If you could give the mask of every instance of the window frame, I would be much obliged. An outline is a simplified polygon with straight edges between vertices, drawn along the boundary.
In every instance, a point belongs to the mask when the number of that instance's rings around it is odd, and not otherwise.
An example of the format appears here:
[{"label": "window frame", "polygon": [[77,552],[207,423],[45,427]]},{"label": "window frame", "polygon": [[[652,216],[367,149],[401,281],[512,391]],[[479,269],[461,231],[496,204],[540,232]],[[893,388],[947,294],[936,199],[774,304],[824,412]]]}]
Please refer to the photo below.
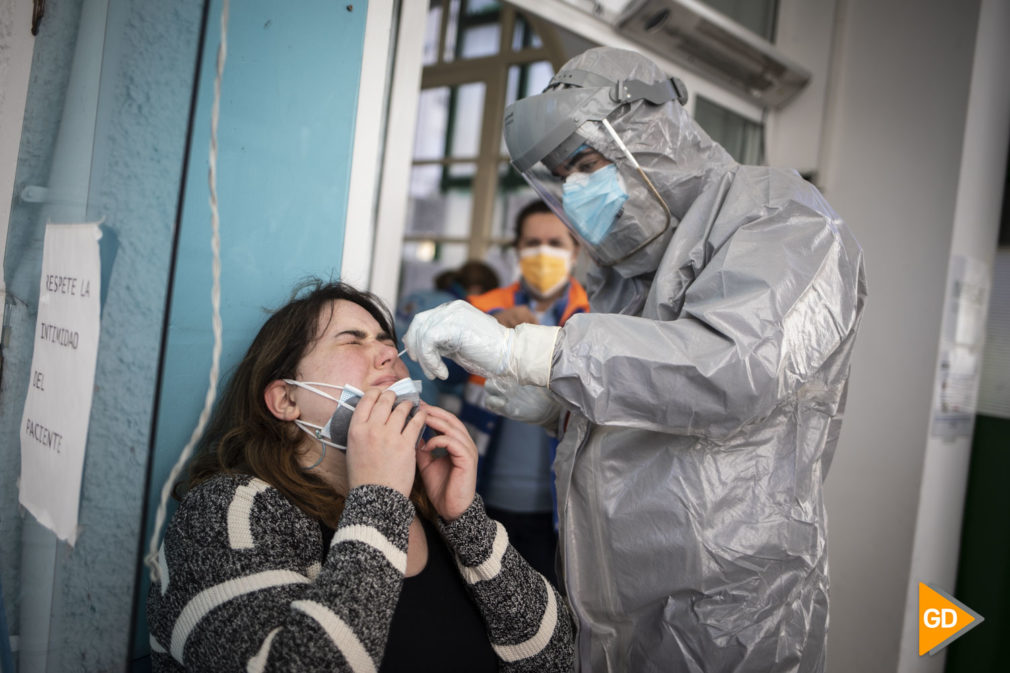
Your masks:
[{"label": "window frame", "polygon": [[[402,243],[466,243],[468,259],[482,259],[492,247],[506,245],[511,242],[511,236],[495,236],[493,232],[496,200],[500,183],[499,168],[510,159],[501,150],[501,144],[509,71],[512,66],[527,66],[540,62],[548,62],[556,70],[563,62],[563,52],[550,37],[541,33],[543,22],[525,15],[521,17],[533,32],[540,36],[541,46],[524,45],[514,51],[512,46],[519,13],[509,4],[501,3],[499,11],[490,19],[459,12],[457,35],[452,61],[444,59],[451,12],[442,11],[436,62],[423,67],[419,91],[447,87],[454,93],[458,86],[475,83],[484,84],[484,101],[480,124],[480,139],[476,156],[448,157],[454,111],[451,101],[445,151],[440,159],[411,159],[411,168],[428,165],[474,164],[475,170],[473,177],[453,179],[468,182],[471,198],[470,228],[468,237],[403,233]],[[468,59],[461,58],[462,32],[470,25],[476,25],[497,21],[499,28],[498,51],[491,55]]]},{"label": "window frame", "polygon": [[[699,95],[755,123],[767,123],[763,108],[739,95],[688,71],[681,65],[624,37],[605,20],[561,0],[511,0],[502,3],[502,31],[498,55],[460,61],[450,68],[438,63],[423,68],[423,32],[415,29],[427,21],[429,2],[400,2],[394,62],[390,88],[387,123],[374,232],[369,289],[392,306],[398,297],[401,259],[405,234],[410,172],[414,163],[412,153],[393,148],[413,147],[418,101],[422,87],[447,86],[473,81],[486,81],[484,116],[482,120],[481,149],[486,165],[478,165],[479,183],[475,174],[473,222],[485,223],[482,227],[472,229],[473,235],[468,242],[471,255],[480,258],[489,247],[504,242],[490,237],[497,187],[497,164],[508,159],[500,153],[502,116],[486,119],[490,111],[503,111],[508,65],[502,66],[502,46],[510,50],[514,19],[504,17],[506,12],[520,12],[541,38],[548,58],[532,57],[527,62],[548,59],[556,70],[567,60],[561,40],[553,26],[561,26],[584,39],[600,45],[636,50],[646,55],[666,71],[677,73],[692,93],[685,108],[693,116],[695,101]],[[496,65],[497,76],[492,78],[479,68]],[[486,156],[496,155],[495,164],[490,171]],[[495,151],[487,152],[492,143]]]}]

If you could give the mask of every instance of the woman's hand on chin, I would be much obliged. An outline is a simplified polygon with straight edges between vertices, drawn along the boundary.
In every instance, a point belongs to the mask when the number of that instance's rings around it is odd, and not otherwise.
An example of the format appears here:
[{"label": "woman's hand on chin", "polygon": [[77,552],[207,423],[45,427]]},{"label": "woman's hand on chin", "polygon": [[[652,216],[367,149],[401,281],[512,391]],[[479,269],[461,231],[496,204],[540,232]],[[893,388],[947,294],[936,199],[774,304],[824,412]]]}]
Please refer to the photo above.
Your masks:
[{"label": "woman's hand on chin", "polygon": [[392,391],[381,391],[376,387],[366,391],[356,407],[349,426],[347,460],[348,484],[350,488],[366,484],[376,484],[390,487],[409,497],[414,480],[416,465],[415,448],[428,416],[422,408],[408,421],[408,415],[413,406],[408,402],[403,402],[393,407],[397,395]]},{"label": "woman's hand on chin", "polygon": [[[455,520],[469,507],[475,496],[476,475],[478,456],[477,448],[463,423],[453,414],[443,409],[422,403],[421,410],[427,412],[426,424],[438,434],[419,445],[417,452],[417,464],[427,495],[440,516],[447,521]],[[434,448],[445,448],[446,455],[436,458],[431,454]]]}]

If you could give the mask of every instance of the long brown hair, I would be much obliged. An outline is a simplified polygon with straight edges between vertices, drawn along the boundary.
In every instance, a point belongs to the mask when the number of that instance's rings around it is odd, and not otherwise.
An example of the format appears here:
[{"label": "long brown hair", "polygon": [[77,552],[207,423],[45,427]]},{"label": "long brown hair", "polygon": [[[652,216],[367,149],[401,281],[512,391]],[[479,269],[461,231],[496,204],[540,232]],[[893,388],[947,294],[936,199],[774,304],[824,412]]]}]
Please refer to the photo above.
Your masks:
[{"label": "long brown hair", "polygon": [[[296,286],[288,303],[273,313],[263,325],[235,370],[215,409],[207,429],[200,441],[187,478],[175,486],[176,496],[219,473],[237,473],[253,475],[277,488],[306,514],[335,529],[345,498],[318,476],[302,467],[298,460],[304,435],[296,425],[276,418],[266,406],[263,392],[273,380],[295,378],[297,365],[319,336],[319,319],[336,299],[353,302],[366,310],[388,334],[395,334],[391,314],[378,297],[341,282],[326,282],[312,277]],[[412,498],[425,516],[430,516],[430,507],[416,478]]]}]

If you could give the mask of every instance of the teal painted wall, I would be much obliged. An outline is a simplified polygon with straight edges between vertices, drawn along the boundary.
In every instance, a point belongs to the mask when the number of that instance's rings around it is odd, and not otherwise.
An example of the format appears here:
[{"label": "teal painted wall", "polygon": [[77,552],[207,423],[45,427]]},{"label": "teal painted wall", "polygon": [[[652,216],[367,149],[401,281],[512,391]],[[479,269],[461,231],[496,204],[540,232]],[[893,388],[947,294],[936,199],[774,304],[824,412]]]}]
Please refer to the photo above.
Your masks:
[{"label": "teal painted wall", "polygon": [[[13,199],[3,271],[7,288],[0,384],[0,569],[4,613],[12,635],[20,636],[19,671],[125,671],[129,660],[146,653],[147,638],[143,612],[147,576],[137,572],[162,481],[194,427],[206,390],[211,354],[210,303],[210,238],[207,177],[211,95],[219,30],[220,0],[50,0],[36,38],[16,175],[17,187],[51,185],[54,173],[71,173],[82,197],[41,202]],[[296,279],[309,274],[330,277],[339,271],[367,3],[312,0],[286,3],[247,0],[232,3],[220,125],[219,181],[222,233],[222,297],[225,340],[222,372],[238,359],[264,316],[262,309],[283,303]],[[43,232],[46,222],[74,222],[103,219],[115,255],[103,259],[103,312],[79,515],[80,534],[74,548],[62,543],[18,508],[19,430],[34,341]]]},{"label": "teal painted wall", "polygon": [[[204,0],[62,0],[48,2],[35,43],[15,185],[54,186],[56,174],[82,188],[41,203],[13,198],[4,268],[7,286],[0,413],[0,565],[10,633],[19,636],[18,671],[122,671],[129,656],[137,558],[154,400],[172,254]],[[103,258],[103,311],[78,522],[81,533],[72,549],[17,508],[20,451],[18,429],[29,378],[37,307],[42,240],[46,222],[74,222],[103,219],[109,234],[102,244],[116,240],[115,258]]]},{"label": "teal painted wall", "polygon": [[[224,334],[220,381],[241,357],[270,309],[283,305],[297,281],[309,275],[335,278],[339,275],[367,2],[337,3],[326,0],[300,0],[296,5],[264,0],[249,0],[231,5],[220,111],[217,166],[221,240],[221,310]],[[163,483],[192,432],[204,403],[212,357],[210,211],[208,204],[208,151],[221,10],[220,0],[212,0],[206,29],[179,228],[154,430],[144,545],[145,551]],[[148,643],[142,612],[149,579],[145,570],[140,585],[135,653],[142,654]]]}]

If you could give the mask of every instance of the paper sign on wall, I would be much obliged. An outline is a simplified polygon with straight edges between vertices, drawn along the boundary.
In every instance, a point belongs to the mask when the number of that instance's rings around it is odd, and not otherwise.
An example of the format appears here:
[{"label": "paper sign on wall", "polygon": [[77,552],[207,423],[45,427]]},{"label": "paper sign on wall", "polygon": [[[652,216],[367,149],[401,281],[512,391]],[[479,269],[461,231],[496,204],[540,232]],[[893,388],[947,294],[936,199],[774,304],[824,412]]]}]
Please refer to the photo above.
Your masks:
[{"label": "paper sign on wall", "polygon": [[961,255],[952,255],[950,275],[940,348],[940,357],[937,386],[935,394],[932,434],[937,437],[947,439],[971,435],[976,409],[982,354],[982,348],[988,301],[990,274],[988,266],[982,261]]},{"label": "paper sign on wall", "polygon": [[100,326],[100,291],[101,275],[99,245],[102,233],[98,223],[83,224],[48,224],[46,229],[43,253],[41,283],[29,386],[21,424],[21,451],[20,502],[42,524],[72,545],[76,541],[78,513],[85,447],[91,408]]}]

